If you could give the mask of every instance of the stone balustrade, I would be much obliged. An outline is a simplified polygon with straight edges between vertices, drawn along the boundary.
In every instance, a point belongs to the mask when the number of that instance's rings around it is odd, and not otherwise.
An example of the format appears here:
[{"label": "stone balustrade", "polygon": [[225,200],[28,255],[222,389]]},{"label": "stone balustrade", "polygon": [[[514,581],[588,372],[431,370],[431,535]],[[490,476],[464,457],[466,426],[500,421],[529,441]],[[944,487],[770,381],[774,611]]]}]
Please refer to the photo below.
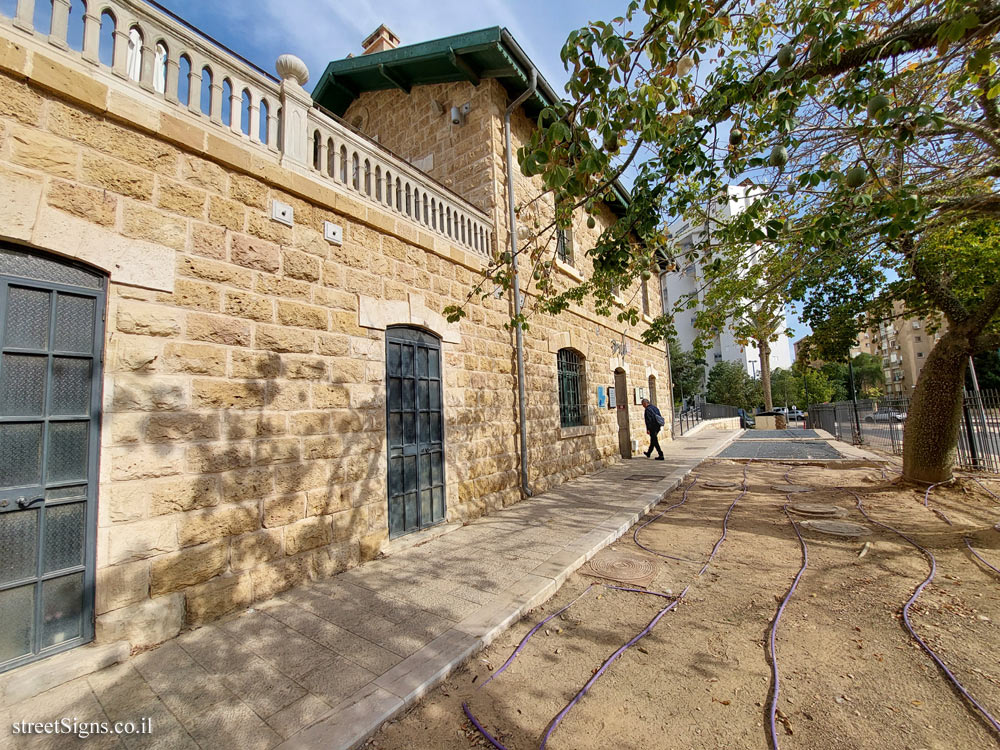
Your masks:
[{"label": "stone balustrade", "polygon": [[490,218],[416,168],[318,108],[303,87],[309,76],[305,65],[293,55],[283,55],[277,62],[278,78],[215,41],[157,3],[132,0],[7,0],[0,2],[0,27],[29,35],[92,68],[92,75],[109,76],[179,109],[187,115],[226,130],[260,153],[271,156],[286,168],[306,173],[364,202],[373,204],[482,257],[492,255],[493,230]]}]

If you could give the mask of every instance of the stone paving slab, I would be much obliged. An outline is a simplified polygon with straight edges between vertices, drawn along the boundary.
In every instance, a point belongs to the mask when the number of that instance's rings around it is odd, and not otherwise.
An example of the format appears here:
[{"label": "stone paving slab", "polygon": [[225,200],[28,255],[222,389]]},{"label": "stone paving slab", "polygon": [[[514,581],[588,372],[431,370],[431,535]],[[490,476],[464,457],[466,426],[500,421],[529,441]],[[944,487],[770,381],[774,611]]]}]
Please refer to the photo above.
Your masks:
[{"label": "stone paving slab", "polygon": [[[741,433],[712,431],[668,443],[665,462],[637,458],[564,484],[551,491],[481,519],[336,576],[292,589],[250,610],[197,629],[117,665],[71,681],[0,710],[0,750],[21,750],[38,747],[239,749],[293,749],[354,750],[383,724],[410,706],[522,616],[551,597],[574,570],[615,540],[670,491],[702,460],[716,454]],[[10,721],[48,721],[71,715],[83,721],[136,721],[151,716],[153,735],[87,738],[10,736]],[[631,482],[624,479],[636,473],[660,475],[662,482]]]}]

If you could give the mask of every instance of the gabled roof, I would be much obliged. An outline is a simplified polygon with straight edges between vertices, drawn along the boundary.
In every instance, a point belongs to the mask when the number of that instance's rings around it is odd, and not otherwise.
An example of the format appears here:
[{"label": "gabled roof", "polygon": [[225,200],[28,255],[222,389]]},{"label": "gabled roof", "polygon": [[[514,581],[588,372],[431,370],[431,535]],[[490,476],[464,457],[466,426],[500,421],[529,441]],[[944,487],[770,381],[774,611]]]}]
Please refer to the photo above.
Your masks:
[{"label": "gabled roof", "polygon": [[[477,85],[483,80],[494,79],[503,85],[513,100],[528,89],[531,71],[537,69],[506,28],[495,26],[489,28],[374,53],[330,61],[312,93],[313,101],[342,118],[352,102],[365,92],[392,89],[397,89],[407,93],[415,86],[464,81]],[[549,83],[538,73],[536,91],[523,105],[529,117],[535,117],[544,108],[561,99]],[[616,180],[614,187],[616,198],[609,206],[617,213],[622,213],[629,200],[628,191]]]}]

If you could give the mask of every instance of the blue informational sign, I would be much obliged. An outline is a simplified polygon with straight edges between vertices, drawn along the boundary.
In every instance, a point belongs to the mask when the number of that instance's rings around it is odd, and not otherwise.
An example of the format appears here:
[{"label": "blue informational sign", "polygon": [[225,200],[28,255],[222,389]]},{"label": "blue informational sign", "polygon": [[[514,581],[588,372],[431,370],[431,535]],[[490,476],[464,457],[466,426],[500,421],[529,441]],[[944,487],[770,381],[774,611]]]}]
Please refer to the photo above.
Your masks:
[{"label": "blue informational sign", "polygon": [[599,408],[606,408],[606,395],[604,386],[597,386],[597,402]]}]

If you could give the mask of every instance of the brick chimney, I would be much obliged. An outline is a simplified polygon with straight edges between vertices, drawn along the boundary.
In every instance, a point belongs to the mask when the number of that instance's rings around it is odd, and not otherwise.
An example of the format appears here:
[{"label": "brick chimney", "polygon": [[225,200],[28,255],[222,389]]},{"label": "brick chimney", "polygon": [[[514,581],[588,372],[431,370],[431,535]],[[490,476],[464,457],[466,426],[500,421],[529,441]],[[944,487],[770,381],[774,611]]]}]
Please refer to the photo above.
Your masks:
[{"label": "brick chimney", "polygon": [[400,39],[386,26],[382,24],[362,42],[363,54],[368,54],[380,52],[398,47],[400,43]]}]

